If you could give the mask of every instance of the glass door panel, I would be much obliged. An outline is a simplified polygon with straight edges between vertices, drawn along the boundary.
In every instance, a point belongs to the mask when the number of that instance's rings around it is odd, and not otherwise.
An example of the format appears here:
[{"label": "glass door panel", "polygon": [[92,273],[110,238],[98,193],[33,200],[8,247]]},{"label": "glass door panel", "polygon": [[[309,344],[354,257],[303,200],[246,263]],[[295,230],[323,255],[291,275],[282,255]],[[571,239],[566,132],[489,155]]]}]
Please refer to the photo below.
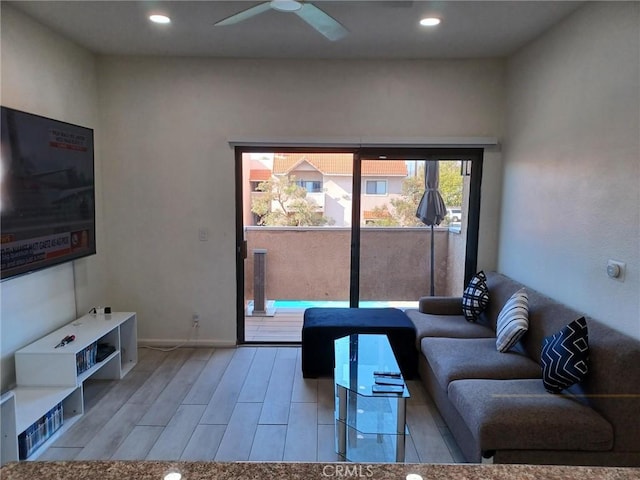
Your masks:
[{"label": "glass door panel", "polygon": [[300,342],[303,312],[308,307],[349,307],[352,202],[351,198],[353,155],[349,153],[334,153],[285,151],[271,152],[243,153],[243,231],[247,254],[244,264],[244,294],[245,316],[244,340],[248,342]]},{"label": "glass door panel", "polygon": [[361,163],[360,236],[359,307],[391,306],[402,308],[416,308],[419,297],[430,294],[431,247],[433,238],[434,258],[434,282],[436,295],[451,295],[459,293],[463,284],[466,238],[463,234],[464,214],[467,208],[464,199],[464,178],[461,174],[461,162],[457,160],[440,160],[438,164],[440,173],[440,191],[447,207],[447,214],[441,223],[432,230],[415,216],[425,189],[425,156],[420,159],[393,158],[388,155],[383,158],[363,158]]}]

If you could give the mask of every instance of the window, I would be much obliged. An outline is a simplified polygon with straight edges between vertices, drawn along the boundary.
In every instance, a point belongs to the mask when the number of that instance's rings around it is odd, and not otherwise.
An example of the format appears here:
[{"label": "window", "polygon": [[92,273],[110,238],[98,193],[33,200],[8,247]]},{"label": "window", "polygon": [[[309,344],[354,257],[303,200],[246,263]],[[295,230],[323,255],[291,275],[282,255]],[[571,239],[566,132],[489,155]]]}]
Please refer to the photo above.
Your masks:
[{"label": "window", "polygon": [[320,181],[297,180],[295,184],[305,189],[309,193],[322,193],[322,182]]},{"label": "window", "polygon": [[365,180],[365,191],[367,195],[387,195],[387,180]]}]

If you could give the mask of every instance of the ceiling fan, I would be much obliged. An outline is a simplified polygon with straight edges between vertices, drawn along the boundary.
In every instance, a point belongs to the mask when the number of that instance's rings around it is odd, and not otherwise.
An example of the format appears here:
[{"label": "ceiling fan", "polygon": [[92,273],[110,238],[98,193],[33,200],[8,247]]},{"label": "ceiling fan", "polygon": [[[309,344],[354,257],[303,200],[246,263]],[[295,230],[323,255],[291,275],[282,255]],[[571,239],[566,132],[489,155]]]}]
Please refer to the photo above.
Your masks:
[{"label": "ceiling fan", "polygon": [[348,31],[337,21],[322,10],[311,3],[303,0],[271,0],[259,4],[242,11],[224,19],[214,24],[214,26],[223,26],[235,24],[272,9],[281,12],[294,13],[312,27],[328,39],[332,41],[339,40],[348,34]]}]

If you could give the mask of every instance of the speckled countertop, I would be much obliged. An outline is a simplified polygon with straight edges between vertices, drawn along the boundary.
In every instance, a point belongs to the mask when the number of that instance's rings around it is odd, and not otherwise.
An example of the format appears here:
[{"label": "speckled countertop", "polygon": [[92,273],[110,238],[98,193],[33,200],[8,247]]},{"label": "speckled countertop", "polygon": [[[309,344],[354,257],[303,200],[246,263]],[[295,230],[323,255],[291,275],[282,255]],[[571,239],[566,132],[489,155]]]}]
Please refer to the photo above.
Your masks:
[{"label": "speckled countertop", "polygon": [[409,474],[418,474],[425,480],[587,480],[640,480],[640,468],[618,468],[514,465],[471,465],[394,464],[316,463],[245,462],[231,463],[218,462],[94,461],[75,461],[71,462],[29,462],[11,463],[0,469],[0,480],[47,480],[51,479],[80,480],[89,479],[103,480],[120,479],[143,480],[161,480],[170,472],[181,472],[183,480],[218,479],[251,480],[279,478],[301,480],[342,479],[405,480]]}]

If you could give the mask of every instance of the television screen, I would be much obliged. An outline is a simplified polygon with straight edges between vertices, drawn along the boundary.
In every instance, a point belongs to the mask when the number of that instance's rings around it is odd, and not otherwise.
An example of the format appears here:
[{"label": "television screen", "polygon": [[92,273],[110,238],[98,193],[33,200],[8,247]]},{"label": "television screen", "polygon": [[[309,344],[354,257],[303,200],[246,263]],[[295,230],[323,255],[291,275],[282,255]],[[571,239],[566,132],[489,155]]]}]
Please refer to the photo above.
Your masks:
[{"label": "television screen", "polygon": [[83,127],[4,107],[1,107],[0,120],[1,137],[0,196],[1,279],[7,278],[51,266],[96,253],[95,230],[95,200],[93,129]]}]

